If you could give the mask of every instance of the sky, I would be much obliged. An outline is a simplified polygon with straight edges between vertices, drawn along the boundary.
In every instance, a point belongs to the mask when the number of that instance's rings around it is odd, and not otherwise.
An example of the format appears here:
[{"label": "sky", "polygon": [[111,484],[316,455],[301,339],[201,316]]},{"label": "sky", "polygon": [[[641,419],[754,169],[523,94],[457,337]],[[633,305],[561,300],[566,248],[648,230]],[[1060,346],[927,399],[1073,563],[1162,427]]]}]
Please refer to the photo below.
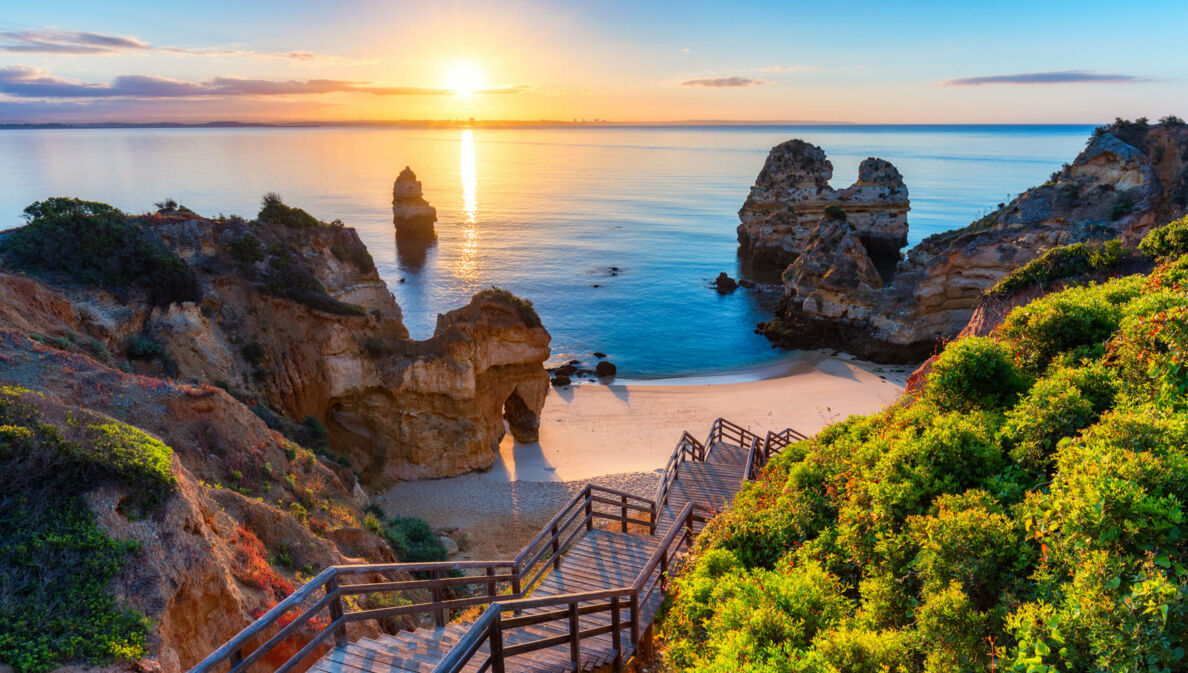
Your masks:
[{"label": "sky", "polygon": [[281,2],[207,0],[203,2],[0,0],[0,122],[99,121],[236,121],[263,122],[338,120],[604,120],[627,122],[704,120],[884,123],[1101,123],[1117,118],[1188,116],[1188,50],[1182,47],[1188,1],[917,2],[662,2],[594,0],[481,2],[288,0]]}]

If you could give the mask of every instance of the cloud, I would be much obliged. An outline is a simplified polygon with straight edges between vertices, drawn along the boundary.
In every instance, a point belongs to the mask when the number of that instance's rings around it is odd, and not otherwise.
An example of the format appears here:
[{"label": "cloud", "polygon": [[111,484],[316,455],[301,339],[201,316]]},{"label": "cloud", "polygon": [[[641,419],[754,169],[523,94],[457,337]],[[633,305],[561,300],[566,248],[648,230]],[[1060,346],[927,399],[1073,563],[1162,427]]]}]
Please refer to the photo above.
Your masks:
[{"label": "cloud", "polygon": [[132,52],[149,52],[214,57],[223,57],[310,62],[356,63],[369,61],[318,54],[307,51],[261,52],[249,50],[218,47],[188,48],[165,46],[156,46],[133,37],[101,34],[91,32],[44,29],[38,30],[0,31],[0,52],[81,55],[113,54]]},{"label": "cloud", "polygon": [[951,79],[945,82],[943,86],[975,86],[1001,84],[1066,84],[1089,83],[1135,83],[1152,81],[1149,78],[1131,75],[1103,73],[1081,70],[1042,72],[972,77]]},{"label": "cloud", "polygon": [[682,82],[680,86],[691,86],[717,88],[728,87],[745,87],[766,84],[764,80],[753,79],[744,77],[734,76],[732,77],[707,78],[687,80]]},{"label": "cloud", "polygon": [[812,65],[776,65],[763,68],[763,71],[789,71],[812,70],[820,69],[820,66]]},{"label": "cloud", "polygon": [[[132,75],[119,76],[107,84],[77,82],[58,78],[41,69],[24,66],[0,67],[0,92],[17,98],[34,99],[140,98],[144,99],[161,98],[316,95],[334,93],[359,93],[384,96],[423,95],[450,95],[455,92],[445,88],[376,86],[370,83],[345,80],[318,79],[304,80],[266,80],[231,77],[217,77],[201,82],[184,81],[154,76]],[[480,90],[477,94],[510,94],[524,92],[529,87],[521,85]]]}]

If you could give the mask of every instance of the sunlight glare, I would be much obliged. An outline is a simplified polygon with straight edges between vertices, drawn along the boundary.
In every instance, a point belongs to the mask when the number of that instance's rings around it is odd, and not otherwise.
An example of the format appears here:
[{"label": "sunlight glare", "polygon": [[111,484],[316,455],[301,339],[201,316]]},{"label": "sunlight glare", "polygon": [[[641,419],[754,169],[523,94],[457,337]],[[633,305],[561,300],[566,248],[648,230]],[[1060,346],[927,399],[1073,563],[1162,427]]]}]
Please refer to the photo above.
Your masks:
[{"label": "sunlight glare", "polygon": [[461,132],[460,173],[462,189],[463,209],[466,217],[461,257],[454,271],[461,277],[471,279],[476,278],[478,243],[477,210],[477,180],[473,131],[464,128]]},{"label": "sunlight glare", "polygon": [[446,78],[445,86],[459,96],[469,96],[484,88],[482,75],[474,65],[468,62],[459,62],[452,67]]}]

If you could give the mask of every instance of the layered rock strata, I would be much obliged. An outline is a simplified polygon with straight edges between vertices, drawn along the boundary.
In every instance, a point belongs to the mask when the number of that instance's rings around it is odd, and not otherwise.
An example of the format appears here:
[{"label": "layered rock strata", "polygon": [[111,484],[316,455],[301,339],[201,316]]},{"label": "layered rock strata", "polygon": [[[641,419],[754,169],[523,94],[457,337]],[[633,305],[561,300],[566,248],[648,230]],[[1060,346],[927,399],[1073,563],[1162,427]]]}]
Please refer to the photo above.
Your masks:
[{"label": "layered rock strata", "polygon": [[834,168],[820,147],[798,140],[790,140],[772,149],[739,214],[738,238],[742,254],[757,262],[785,266],[794,261],[804,249],[815,226],[831,207],[843,211],[859,238],[877,261],[889,257],[893,265],[907,239],[907,213],[910,209],[908,191],[897,169],[884,159],[868,158],[860,164],[858,181],[843,190],[834,190],[829,184]]},{"label": "layered rock strata", "polygon": [[393,221],[397,234],[401,238],[412,240],[429,241],[436,237],[434,225],[437,219],[436,209],[423,198],[421,182],[417,180],[415,173],[406,165],[393,184]]},{"label": "layered rock strata", "polygon": [[[796,348],[835,347],[879,362],[917,362],[929,356],[941,342],[955,337],[969,321],[981,296],[1003,276],[1051,248],[1072,243],[1120,238],[1132,246],[1156,223],[1182,216],[1188,205],[1188,127],[1180,123],[1153,125],[1121,122],[1098,130],[1074,162],[1057,171],[1046,184],[1033,188],[969,226],[929,237],[910,250],[891,275],[878,284],[867,270],[877,263],[868,245],[853,245],[853,238],[863,239],[857,225],[844,232],[830,218],[819,218],[807,234],[798,234],[795,250],[801,253],[783,274],[784,294],[774,319],[760,327],[775,343]],[[761,184],[765,193],[795,194],[804,189],[807,175],[820,172],[819,155],[807,149],[792,150],[787,142],[774,150],[743,211],[747,213]],[[796,170],[786,167],[793,156],[811,157],[808,169]]]}]

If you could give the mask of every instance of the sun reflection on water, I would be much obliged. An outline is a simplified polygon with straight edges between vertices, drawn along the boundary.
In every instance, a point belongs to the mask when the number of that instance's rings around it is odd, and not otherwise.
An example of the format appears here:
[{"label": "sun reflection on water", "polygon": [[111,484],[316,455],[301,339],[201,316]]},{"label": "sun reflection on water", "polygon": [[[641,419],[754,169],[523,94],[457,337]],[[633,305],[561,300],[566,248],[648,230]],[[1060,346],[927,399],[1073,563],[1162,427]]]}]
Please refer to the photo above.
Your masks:
[{"label": "sun reflection on water", "polygon": [[460,170],[462,190],[463,208],[465,219],[460,258],[454,269],[457,275],[469,281],[477,281],[477,262],[478,240],[477,213],[477,179],[473,132],[469,129],[463,129],[461,133],[460,156]]}]

